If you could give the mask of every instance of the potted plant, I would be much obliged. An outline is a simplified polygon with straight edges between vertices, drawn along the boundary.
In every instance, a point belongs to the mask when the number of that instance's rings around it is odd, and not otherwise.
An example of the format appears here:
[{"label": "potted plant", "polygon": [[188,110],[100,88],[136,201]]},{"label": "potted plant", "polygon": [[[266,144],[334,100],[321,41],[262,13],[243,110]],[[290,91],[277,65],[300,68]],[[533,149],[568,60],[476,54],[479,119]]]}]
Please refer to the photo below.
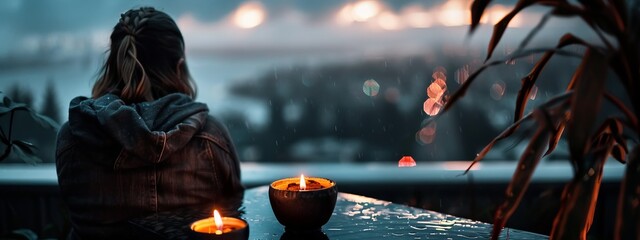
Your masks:
[{"label": "potted plant", "polygon": [[26,112],[31,118],[44,127],[55,129],[58,127],[58,124],[50,118],[40,114],[28,107],[26,104],[13,102],[10,98],[0,91],[0,117],[7,115],[9,115],[8,124],[6,129],[0,127],[0,143],[5,147],[3,152],[0,155],[0,161],[7,159],[12,153],[27,163],[35,164],[43,161],[35,154],[37,147],[32,143],[22,140],[13,139],[13,131],[15,115],[19,111]]},{"label": "potted plant", "polygon": [[[561,205],[553,224],[549,239],[585,239],[592,221],[605,161],[611,156],[627,166],[621,183],[615,228],[615,239],[640,239],[640,152],[637,139],[640,134],[638,119],[640,112],[640,16],[640,5],[637,0],[630,3],[623,0],[599,0],[571,2],[564,0],[520,0],[514,5],[512,10],[494,26],[485,64],[472,74],[448,100],[440,113],[446,112],[462,97],[473,82],[484,70],[498,64],[503,64],[505,60],[489,61],[509,23],[523,9],[536,5],[548,6],[550,10],[531,31],[508,60],[526,57],[534,53],[544,53],[530,72],[523,78],[516,100],[514,123],[489,143],[477,156],[471,165],[482,159],[495,143],[510,136],[525,122],[535,122],[527,147],[523,152],[505,194],[505,199],[497,208],[494,215],[492,239],[497,239],[506,222],[519,204],[527,188],[534,170],[542,157],[554,151],[561,138],[567,139],[573,171],[573,179],[565,185],[561,199]],[[545,66],[554,55],[577,56],[582,60],[566,87],[566,92],[551,99],[537,107],[529,114],[524,114],[529,94]],[[590,42],[568,33],[562,36],[554,48],[526,50],[526,44],[542,27],[548,18],[554,16],[570,16],[579,18],[598,35],[599,43]],[[477,0],[472,3],[470,33],[478,27],[490,0]],[[605,81],[618,81],[625,91],[623,95],[615,95],[605,88]],[[600,106],[605,102],[615,107],[616,115],[605,115]],[[563,50],[567,46],[577,46],[585,48],[584,54]],[[611,70],[616,77],[608,77]],[[632,103],[625,105],[625,99]],[[425,125],[435,119],[431,118]]]}]

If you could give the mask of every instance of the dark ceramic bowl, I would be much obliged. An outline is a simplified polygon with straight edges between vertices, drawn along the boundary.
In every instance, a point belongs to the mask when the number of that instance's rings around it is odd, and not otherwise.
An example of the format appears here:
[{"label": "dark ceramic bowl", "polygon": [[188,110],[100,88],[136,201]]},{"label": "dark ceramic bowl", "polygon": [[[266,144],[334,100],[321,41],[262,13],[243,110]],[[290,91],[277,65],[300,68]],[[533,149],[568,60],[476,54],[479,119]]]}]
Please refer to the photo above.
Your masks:
[{"label": "dark ceramic bowl", "polygon": [[275,181],[270,185],[269,192],[270,203],[275,216],[280,223],[285,226],[287,231],[310,231],[319,230],[322,226],[328,222],[333,212],[336,203],[338,190],[334,181],[328,179],[322,178],[309,177],[308,179],[320,182],[324,187],[316,190],[286,190],[286,186],[290,183],[295,183],[300,180],[297,178],[288,178]]},{"label": "dark ceramic bowl", "polygon": [[205,219],[194,222],[190,225],[190,230],[191,228],[189,239],[202,240],[247,240],[249,235],[249,226],[246,221],[236,218],[231,218],[223,217],[223,221],[225,222],[229,221],[233,221],[240,225],[244,224],[245,227],[233,230],[229,232],[220,235],[198,232],[194,230],[194,226],[199,222],[206,221],[212,221],[214,220]]}]

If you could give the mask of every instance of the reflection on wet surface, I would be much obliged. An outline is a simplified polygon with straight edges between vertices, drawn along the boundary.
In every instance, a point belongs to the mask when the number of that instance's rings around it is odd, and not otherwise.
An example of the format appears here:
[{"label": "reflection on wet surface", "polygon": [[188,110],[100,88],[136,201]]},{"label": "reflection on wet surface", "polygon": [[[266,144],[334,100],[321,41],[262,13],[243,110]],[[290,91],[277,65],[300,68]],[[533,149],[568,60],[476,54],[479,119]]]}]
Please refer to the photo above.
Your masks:
[{"label": "reflection on wet surface", "polygon": [[[331,218],[327,224],[322,227],[321,231],[303,232],[286,232],[284,228],[276,219],[271,209],[268,194],[268,186],[246,190],[240,211],[223,211],[229,216],[239,216],[248,222],[250,229],[249,239],[269,240],[274,239],[286,240],[291,239],[325,240],[360,239],[439,239],[443,240],[468,239],[490,239],[491,224],[456,217],[436,212],[420,209],[362,196],[344,193],[339,193],[335,208]],[[204,209],[189,209],[164,213],[140,219],[135,219],[130,222],[142,231],[155,238],[162,236],[168,239],[186,239],[189,232],[188,225],[195,220],[206,217],[211,214],[211,209]],[[502,232],[500,239],[549,239],[545,236],[523,231],[505,228]]]},{"label": "reflection on wet surface", "polygon": [[[241,216],[251,224],[250,239],[274,239],[277,235],[282,239],[377,239],[383,238],[396,239],[489,239],[491,231],[491,225],[486,223],[451,216],[444,214],[357,195],[343,193],[339,194],[334,212],[328,223],[322,227],[322,233],[297,234],[285,233],[283,228],[275,219],[269,205],[267,187],[261,187],[246,191],[244,205],[245,214]],[[545,236],[512,229],[504,229],[500,239],[549,239]],[[289,238],[294,235],[297,238]]]}]

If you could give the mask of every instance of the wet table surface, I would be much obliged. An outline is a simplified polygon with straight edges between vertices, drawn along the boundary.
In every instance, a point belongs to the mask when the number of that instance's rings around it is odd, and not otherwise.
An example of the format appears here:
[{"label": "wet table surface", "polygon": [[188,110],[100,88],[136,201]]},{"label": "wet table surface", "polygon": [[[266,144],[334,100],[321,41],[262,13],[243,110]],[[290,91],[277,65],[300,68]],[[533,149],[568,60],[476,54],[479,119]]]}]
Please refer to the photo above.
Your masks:
[{"label": "wet table surface", "polygon": [[[492,227],[490,224],[457,217],[436,212],[347,193],[339,193],[333,214],[328,223],[323,226],[320,232],[300,233],[285,232],[284,228],[276,219],[271,209],[268,194],[268,186],[262,186],[245,191],[244,199],[238,213],[240,218],[248,222],[250,231],[249,239],[322,239],[422,239],[489,239]],[[131,220],[132,226],[147,238],[164,239],[189,239],[189,224],[199,219],[209,217],[212,209],[196,208],[179,210]],[[500,239],[548,239],[548,236],[513,229],[505,228],[502,232]]]}]

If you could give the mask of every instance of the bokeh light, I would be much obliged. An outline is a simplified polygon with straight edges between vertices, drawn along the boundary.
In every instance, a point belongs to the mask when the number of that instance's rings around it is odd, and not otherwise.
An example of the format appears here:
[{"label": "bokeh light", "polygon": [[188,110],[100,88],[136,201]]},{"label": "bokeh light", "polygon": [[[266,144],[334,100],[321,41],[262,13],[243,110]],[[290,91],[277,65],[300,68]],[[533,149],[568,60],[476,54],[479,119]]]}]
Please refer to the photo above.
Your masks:
[{"label": "bokeh light", "polygon": [[438,12],[438,20],[442,25],[447,26],[461,26],[469,23],[470,21],[469,6],[466,6],[465,2],[458,0],[449,0],[443,4],[441,8]]},{"label": "bokeh light", "polygon": [[416,165],[416,163],[414,159],[410,156],[403,156],[399,161],[398,163],[398,167],[415,167]]},{"label": "bokeh light", "polygon": [[436,126],[435,122],[433,123],[428,125],[424,127],[418,132],[417,137],[419,143],[424,144],[430,144],[434,141],[436,134]]},{"label": "bokeh light", "polygon": [[469,78],[470,74],[470,66],[467,64],[456,70],[455,74],[456,78],[456,82],[459,84],[462,84]]},{"label": "bokeh light", "polygon": [[367,80],[366,80],[363,85],[363,92],[368,96],[372,97],[376,96],[379,92],[380,86],[375,80],[371,79]]},{"label": "bokeh light", "polygon": [[531,89],[529,94],[529,98],[532,100],[535,100],[538,92],[538,87],[535,85],[533,85]]},{"label": "bokeh light", "polygon": [[408,7],[403,10],[402,16],[404,21],[410,26],[414,28],[426,28],[431,27],[433,22],[432,17],[427,10],[418,5],[414,5]]},{"label": "bokeh light", "polygon": [[379,14],[382,9],[382,7],[380,3],[376,1],[370,0],[366,0],[357,2],[353,5],[352,12],[352,16],[353,20],[360,22],[363,22],[368,20],[374,17]]},{"label": "bokeh light", "polygon": [[498,100],[502,99],[506,89],[506,84],[502,81],[498,80],[491,85],[490,90],[490,95],[493,99]]},{"label": "bokeh light", "polygon": [[446,90],[447,86],[445,80],[440,78],[439,79],[435,79],[432,84],[434,84],[438,85],[441,89]]},{"label": "bokeh light", "polygon": [[236,11],[233,16],[233,23],[238,27],[247,29],[256,27],[264,22],[266,16],[266,12],[263,6],[258,2],[248,2],[241,5]]},{"label": "bokeh light", "polygon": [[442,107],[442,105],[437,101],[433,98],[429,98],[424,102],[423,107],[423,111],[427,114],[431,116],[433,116],[437,115]]},{"label": "bokeh light", "polygon": [[400,18],[395,14],[391,12],[384,12],[379,15],[377,19],[378,24],[382,29],[389,30],[397,30],[403,28],[402,23]]},{"label": "bokeh light", "polygon": [[430,84],[428,88],[427,89],[427,94],[429,98],[433,98],[437,101],[441,98],[444,91],[445,90],[441,88],[440,85],[434,82],[435,83]]},{"label": "bokeh light", "polygon": [[384,96],[387,101],[391,103],[395,103],[398,101],[400,94],[399,89],[395,87],[391,87],[384,91]]}]

